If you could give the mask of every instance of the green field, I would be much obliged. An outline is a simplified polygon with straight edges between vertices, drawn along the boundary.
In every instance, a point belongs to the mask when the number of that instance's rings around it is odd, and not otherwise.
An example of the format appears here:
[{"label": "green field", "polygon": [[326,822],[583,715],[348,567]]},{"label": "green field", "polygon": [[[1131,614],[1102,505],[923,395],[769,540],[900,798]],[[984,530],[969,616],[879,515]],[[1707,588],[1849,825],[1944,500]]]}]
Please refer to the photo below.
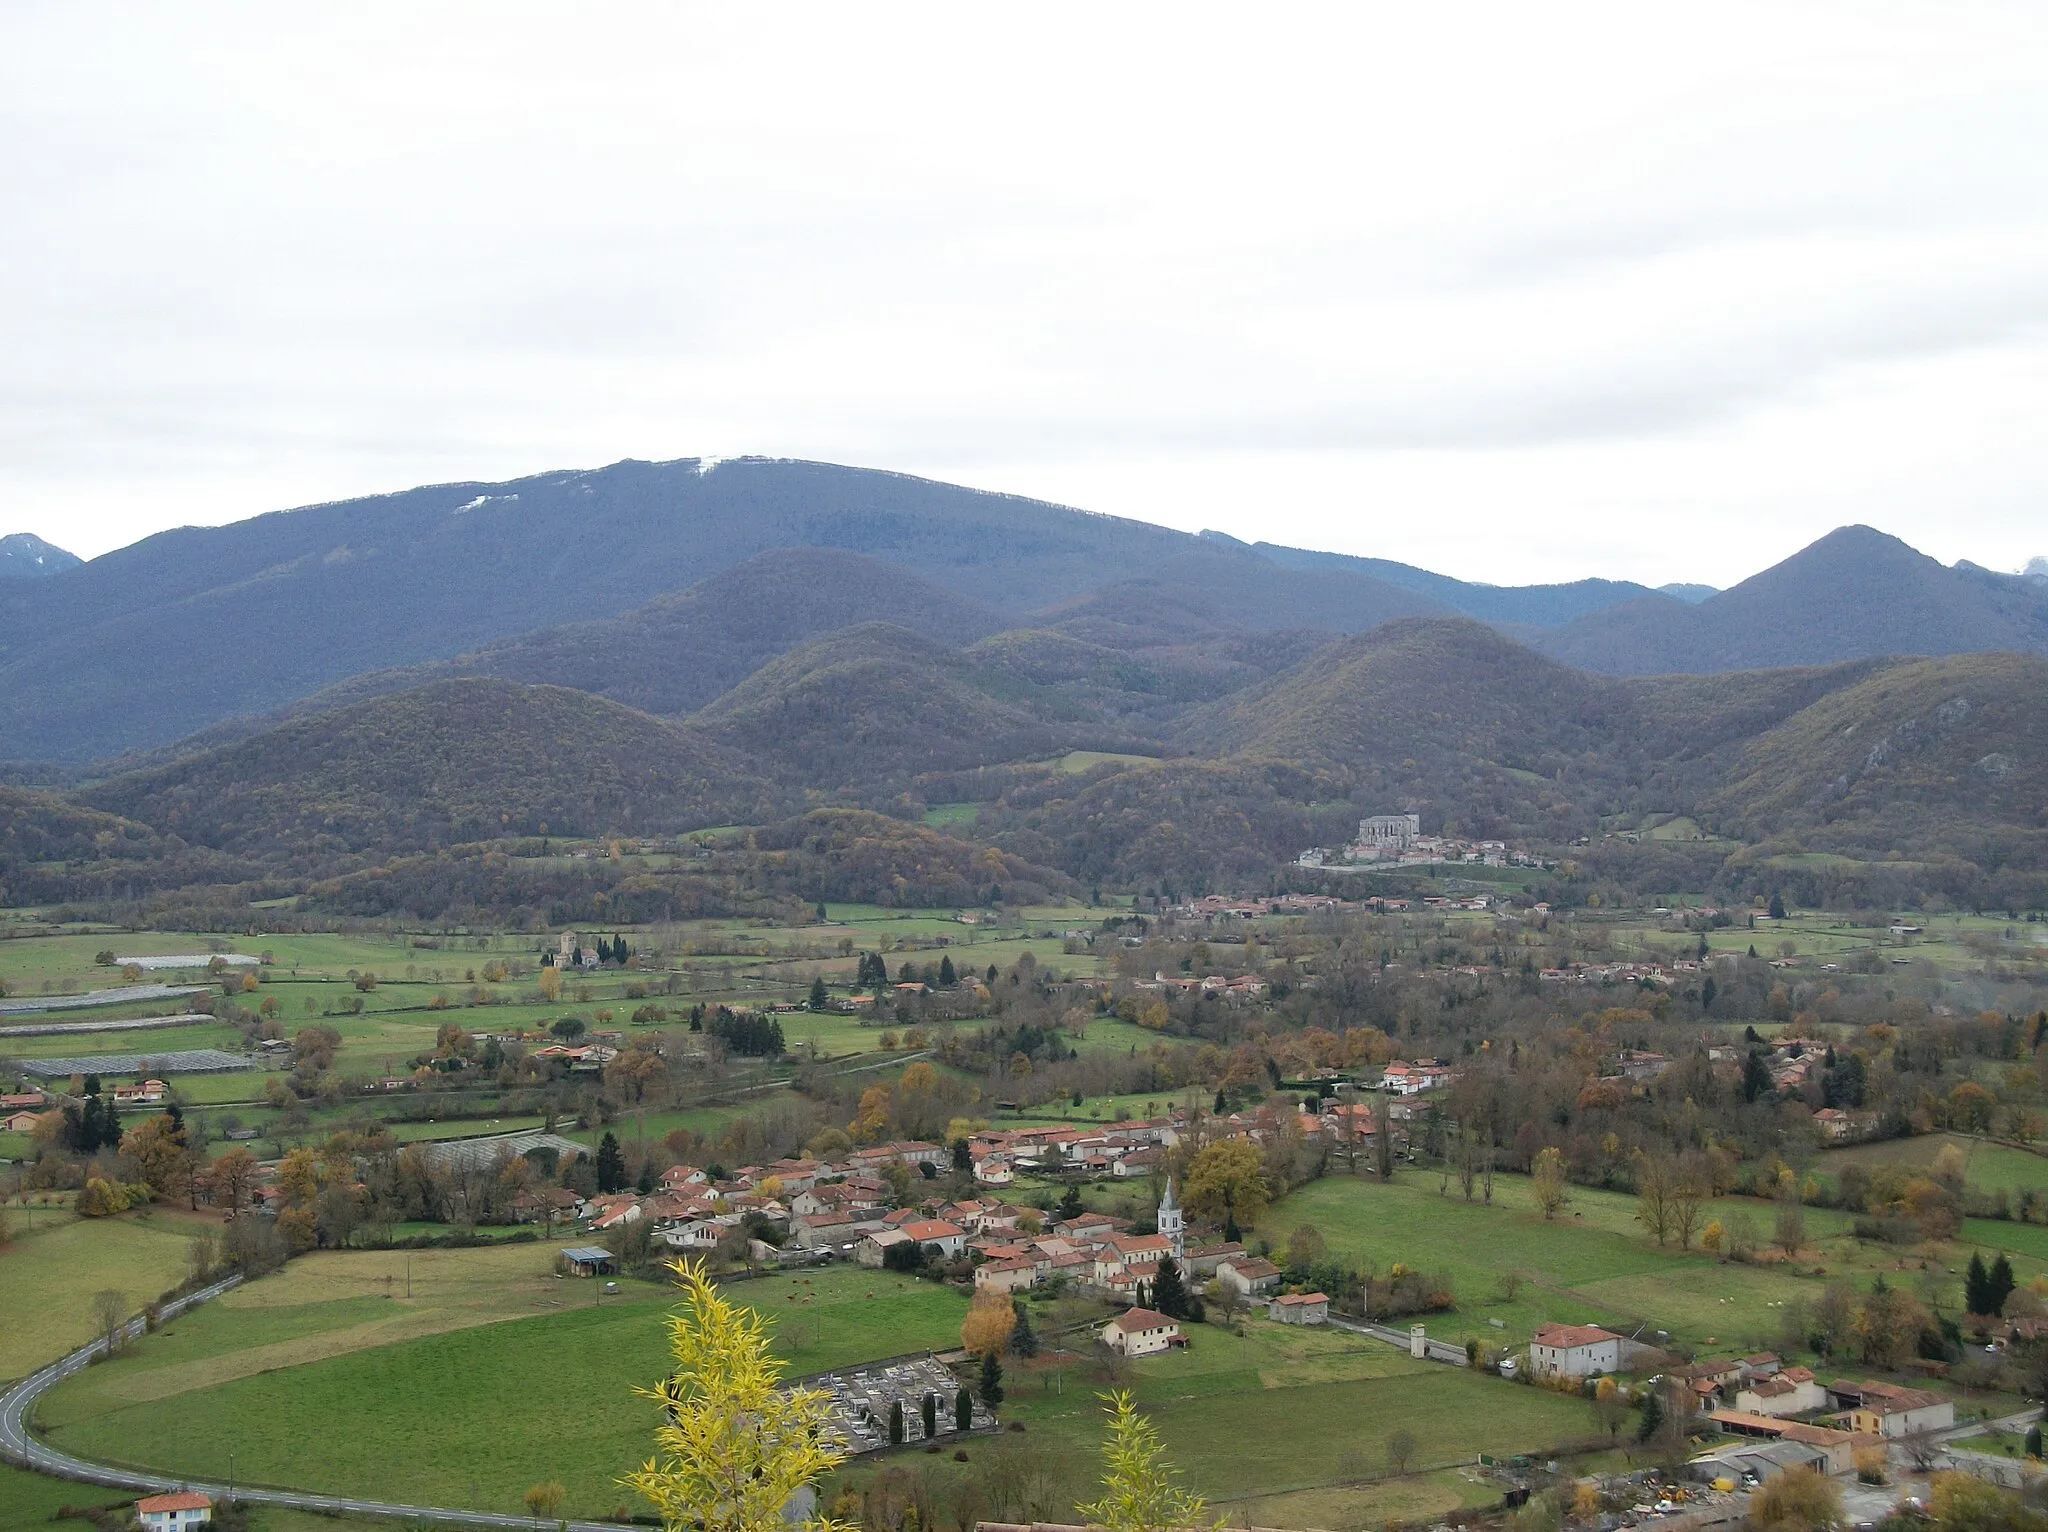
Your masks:
[{"label": "green field", "polygon": [[[387,1494],[435,1504],[466,1505],[513,1511],[525,1486],[552,1477],[568,1486],[570,1515],[604,1514],[625,1497],[611,1483],[646,1447],[652,1416],[630,1389],[657,1381],[667,1360],[660,1320],[670,1298],[662,1286],[630,1282],[620,1298],[601,1300],[599,1286],[544,1276],[553,1248],[519,1245],[498,1250],[440,1252],[456,1292],[426,1289],[415,1254],[415,1298],[407,1301],[396,1270],[367,1270],[361,1262],[398,1262],[399,1255],[312,1257],[224,1302],[200,1310],[48,1395],[39,1414],[55,1441],[87,1454],[196,1474],[224,1474],[230,1446],[243,1480],[335,1491]],[[733,1291],[777,1317],[779,1346],[799,1373],[956,1341],[966,1301],[950,1290],[871,1272],[842,1270],[738,1285]],[[270,1281],[288,1301],[272,1303],[262,1291]]]},{"label": "green field", "polygon": [[[1456,1340],[1520,1341],[1543,1322],[1593,1322],[1630,1330],[1646,1323],[1692,1345],[1756,1348],[1775,1343],[1784,1304],[1817,1298],[1829,1280],[1844,1277],[1864,1284],[1879,1270],[1896,1272],[1901,1254],[1853,1240],[1846,1213],[1806,1208],[1808,1238],[1799,1262],[1725,1263],[1707,1252],[1657,1248],[1638,1228],[1634,1197],[1576,1187],[1559,1218],[1546,1222],[1532,1207],[1524,1177],[1497,1176],[1494,1205],[1464,1201],[1455,1185],[1441,1197],[1436,1174],[1408,1171],[1387,1187],[1367,1178],[1332,1176],[1303,1187],[1268,1211],[1258,1231],[1279,1247],[1299,1224],[1314,1224],[1334,1254],[1383,1273],[1396,1262],[1449,1277],[1458,1303],[1457,1313],[1430,1319],[1430,1333]],[[2045,1269],[2025,1226],[1972,1221],[1970,1238],[1983,1229],[2010,1233],[2019,1280],[2028,1281]],[[1772,1207],[1753,1199],[1725,1198],[1709,1204],[1700,1223],[1747,1214],[1766,1240],[1772,1227]],[[1927,1275],[1948,1298],[1959,1296],[1949,1249]],[[1507,1293],[1509,1273],[1519,1280],[1513,1298]]]},{"label": "green field", "polygon": [[[317,1255],[189,1315],[51,1393],[39,1414],[54,1443],[86,1454],[195,1474],[224,1474],[230,1446],[244,1482],[390,1495],[433,1503],[512,1511],[527,1483],[556,1477],[569,1489],[569,1515],[603,1515],[626,1499],[613,1483],[646,1447],[650,1413],[629,1391],[658,1377],[666,1359],[659,1321],[670,1299],[663,1287],[635,1282],[602,1305],[599,1286],[546,1276],[551,1246],[415,1253],[408,1299],[401,1253]],[[1197,1326],[1190,1351],[1137,1363],[1129,1381],[1198,1488],[1217,1496],[1280,1494],[1375,1473],[1395,1424],[1417,1437],[1417,1468],[1469,1461],[1476,1450],[1542,1450],[1587,1433],[1586,1407],[1555,1395],[1411,1360],[1395,1348],[1339,1332],[1290,1330],[1257,1319],[1243,1336]],[[952,1290],[879,1273],[840,1268],[736,1284],[728,1292],[774,1318],[776,1348],[799,1374],[955,1341],[966,1301]],[[1051,1454],[1068,1498],[1088,1494],[1101,1430],[1094,1360],[1049,1356],[1036,1363],[1013,1362],[1005,1417],[1024,1423],[1035,1451]],[[951,1483],[973,1471],[950,1461],[918,1459]],[[864,1460],[841,1471],[857,1483],[877,1466]]]},{"label": "green field", "polygon": [[0,1376],[21,1377],[91,1339],[98,1329],[92,1313],[93,1295],[106,1288],[127,1293],[130,1314],[184,1280],[190,1239],[202,1225],[170,1212],[98,1220],[82,1219],[61,1208],[31,1211],[16,1205],[0,1211],[16,1237],[0,1254]]}]

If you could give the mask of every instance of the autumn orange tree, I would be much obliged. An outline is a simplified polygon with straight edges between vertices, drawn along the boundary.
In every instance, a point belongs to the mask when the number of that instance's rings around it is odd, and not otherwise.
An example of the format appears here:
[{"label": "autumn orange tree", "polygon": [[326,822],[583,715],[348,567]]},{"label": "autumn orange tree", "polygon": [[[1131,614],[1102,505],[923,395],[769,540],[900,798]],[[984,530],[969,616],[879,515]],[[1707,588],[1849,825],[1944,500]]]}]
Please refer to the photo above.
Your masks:
[{"label": "autumn orange tree", "polygon": [[1015,1305],[1007,1294],[990,1289],[976,1291],[962,1326],[961,1339],[963,1348],[976,1356],[1002,1353],[1007,1347],[1016,1325]]}]

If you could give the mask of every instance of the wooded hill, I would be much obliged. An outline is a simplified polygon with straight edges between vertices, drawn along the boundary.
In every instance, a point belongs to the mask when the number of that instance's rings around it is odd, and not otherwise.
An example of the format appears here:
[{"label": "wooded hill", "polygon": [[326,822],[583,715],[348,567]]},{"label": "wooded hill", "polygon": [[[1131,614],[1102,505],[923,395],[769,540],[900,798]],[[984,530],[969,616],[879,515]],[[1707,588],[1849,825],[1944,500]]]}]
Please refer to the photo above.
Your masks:
[{"label": "wooded hill", "polygon": [[[685,720],[662,719],[574,689],[481,678],[441,681],[289,720],[254,735],[61,795],[13,790],[0,800],[0,882],[66,899],[199,883],[316,883],[336,907],[586,909],[602,894],[673,912],[826,895],[900,901],[906,888],[962,890],[983,877],[993,886],[1267,886],[1305,845],[1342,843],[1363,813],[1413,809],[1431,830],[1547,845],[1618,886],[1710,888],[1770,876],[1786,884],[1819,853],[1886,867],[1885,903],[1921,890],[2004,905],[2048,901],[2048,660],[1995,654],[1687,677],[1616,679],[1570,669],[1468,619],[1401,619],[1362,636],[1261,635],[1192,626],[1185,607],[1131,600],[1121,624],[1088,610],[1047,619],[1145,647],[1118,651],[1045,626],[950,645],[890,624],[865,623],[788,651]],[[761,830],[723,884],[477,858],[470,848],[523,838],[660,834],[724,824],[775,825],[807,807],[868,811],[830,855],[780,856],[789,843]],[[1215,700],[1158,690],[1140,653],[1225,654],[1249,643],[1269,663],[1298,647],[1308,656]],[[1689,814],[1710,840],[1629,851],[1601,840],[1609,822]],[[1081,747],[1121,747],[1135,755],[1070,773],[1058,757]],[[915,823],[931,804],[957,805],[942,836]]]}]

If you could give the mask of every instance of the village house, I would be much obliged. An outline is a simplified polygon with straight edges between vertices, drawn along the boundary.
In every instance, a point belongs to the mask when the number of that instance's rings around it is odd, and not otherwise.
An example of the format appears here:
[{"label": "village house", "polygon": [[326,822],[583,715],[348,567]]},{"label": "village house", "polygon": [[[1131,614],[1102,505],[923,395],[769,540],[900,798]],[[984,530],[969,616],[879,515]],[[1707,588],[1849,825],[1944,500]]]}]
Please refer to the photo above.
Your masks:
[{"label": "village house", "polygon": [[1236,1242],[1227,1242],[1198,1247],[1188,1252],[1187,1265],[1190,1272],[1198,1276],[1213,1276],[1222,1262],[1233,1257],[1246,1255],[1244,1245]]},{"label": "village house", "polygon": [[1547,1324],[1536,1330],[1529,1347],[1530,1364],[1533,1376],[1587,1377],[1614,1373],[1621,1368],[1622,1337],[1595,1326]]},{"label": "village house", "polygon": [[137,1083],[113,1085],[112,1098],[116,1106],[138,1106],[159,1104],[164,1099],[167,1089],[165,1082],[159,1079],[149,1079]]},{"label": "village house", "polygon": [[1268,1310],[1269,1317],[1278,1323],[1298,1325],[1319,1325],[1328,1321],[1329,1297],[1320,1291],[1304,1294],[1286,1294],[1271,1299]]},{"label": "village house", "polygon": [[1775,1371],[1772,1375],[1759,1377],[1739,1387],[1731,1403],[1737,1411],[1759,1415],[1777,1417],[1800,1415],[1825,1408],[1829,1402],[1826,1390],[1819,1385],[1811,1371],[1802,1367],[1791,1367]]},{"label": "village house", "polygon": [[1254,1298],[1261,1296],[1278,1286],[1281,1275],[1279,1268],[1261,1257],[1234,1256],[1221,1261],[1216,1268],[1216,1277],[1222,1287],[1243,1297]]},{"label": "village house", "polygon": [[512,1209],[515,1220],[521,1223],[542,1222],[553,1220],[575,1221],[582,1216],[583,1204],[581,1197],[575,1192],[563,1187],[542,1186],[523,1190],[513,1198]]},{"label": "village house", "polygon": [[1852,1430],[1888,1438],[1899,1438],[1951,1427],[1956,1423],[1954,1402],[1928,1391],[1874,1382],[1851,1385],[1837,1384],[1829,1391],[1838,1397],[1851,1393],[1861,1395],[1849,1412]]},{"label": "village house", "polygon": [[1185,1347],[1188,1343],[1175,1320],[1150,1309],[1132,1308],[1109,1322],[1099,1336],[1103,1343],[1123,1355],[1134,1358],[1160,1353],[1177,1346]]},{"label": "village house", "polygon": [[903,1233],[922,1246],[935,1246],[945,1258],[957,1258],[963,1253],[966,1239],[966,1232],[950,1222],[938,1219],[920,1219],[900,1225]]},{"label": "village house", "polygon": [[0,1118],[0,1130],[25,1133],[33,1132],[44,1113],[32,1110],[20,1110]]},{"label": "village house", "polygon": [[854,1246],[853,1257],[856,1263],[864,1267],[881,1268],[885,1263],[888,1251],[894,1248],[912,1246],[915,1242],[901,1228],[883,1227],[863,1236]]},{"label": "village house", "polygon": [[135,1502],[136,1515],[146,1532],[184,1532],[188,1529],[211,1521],[213,1503],[207,1495],[189,1491],[180,1491],[144,1497]]},{"label": "village house", "polygon": [[975,1268],[974,1284],[977,1290],[992,1290],[1006,1293],[1029,1289],[1035,1286],[1038,1274],[1036,1264],[1030,1257],[1018,1256],[985,1262]]}]

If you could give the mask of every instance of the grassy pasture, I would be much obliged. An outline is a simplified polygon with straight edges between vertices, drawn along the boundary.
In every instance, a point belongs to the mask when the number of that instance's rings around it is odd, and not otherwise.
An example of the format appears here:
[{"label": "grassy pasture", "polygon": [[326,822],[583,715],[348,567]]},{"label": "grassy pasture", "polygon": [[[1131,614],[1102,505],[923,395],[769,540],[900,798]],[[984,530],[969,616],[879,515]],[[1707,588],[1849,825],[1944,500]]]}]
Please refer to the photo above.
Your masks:
[{"label": "grassy pasture", "polygon": [[[1968,1256],[1961,1245],[1903,1251],[1864,1245],[1848,1233],[1851,1218],[1836,1210],[1806,1208],[1807,1240],[1798,1262],[1723,1263],[1706,1251],[1656,1247],[1637,1226],[1632,1197],[1574,1187],[1566,1210],[1545,1222],[1530,1203],[1525,1178],[1498,1176],[1493,1206],[1438,1194],[1435,1174],[1411,1173],[1386,1187],[1366,1178],[1334,1176],[1308,1184],[1269,1210],[1258,1231],[1279,1247],[1302,1222],[1315,1225],[1333,1252],[1383,1272],[1397,1261],[1451,1278],[1458,1312],[1428,1320],[1433,1334],[1517,1342],[1544,1321],[1593,1322],[1630,1328],[1646,1321],[1693,1345],[1773,1344],[1785,1305],[1803,1299],[1811,1303],[1835,1277],[1865,1285],[1876,1272],[1930,1282],[1953,1308],[1961,1293],[1953,1272]],[[2013,1250],[2017,1275],[2026,1282],[2043,1271],[2042,1256],[2026,1226],[1971,1223],[1970,1238]],[[1709,1205],[1701,1223],[1747,1215],[1765,1239],[1773,1226],[1769,1203],[1726,1197]],[[1520,1279],[1515,1296],[1508,1297],[1509,1273]]]},{"label": "grassy pasture", "polygon": [[106,1288],[127,1293],[131,1315],[185,1278],[188,1243],[198,1224],[166,1211],[98,1220],[81,1219],[66,1211],[11,1208],[0,1211],[16,1237],[0,1254],[0,1376],[21,1377],[90,1340],[98,1329],[92,1313],[93,1295]]},{"label": "grassy pasture", "polygon": [[[644,1453],[652,1417],[630,1388],[655,1381],[664,1366],[666,1289],[638,1282],[597,1306],[598,1286],[543,1276],[549,1246],[414,1253],[414,1298],[404,1297],[402,1255],[316,1255],[182,1319],[52,1393],[41,1413],[54,1441],[75,1450],[195,1474],[221,1474],[231,1445],[241,1478],[513,1511],[526,1484],[552,1476],[569,1488],[568,1513],[601,1516],[626,1499],[613,1482]],[[1385,1435],[1398,1427],[1416,1435],[1418,1468],[1469,1461],[1476,1451],[1539,1451],[1586,1435],[1588,1412],[1575,1401],[1408,1359],[1400,1350],[1337,1331],[1288,1330],[1259,1320],[1242,1336],[1198,1326],[1189,1351],[1136,1363],[1129,1381],[1197,1489],[1238,1502],[1364,1478],[1384,1467]],[[774,1319],[774,1347],[799,1374],[954,1341],[966,1303],[955,1291],[843,1268],[732,1285],[728,1293]],[[1102,1424],[1093,1364],[1070,1358],[1012,1363],[1005,1411],[1056,1457],[1070,1496],[1091,1494]],[[1358,1490],[1322,1490],[1330,1504],[1395,1512],[1492,1498],[1492,1491],[1437,1472]],[[857,1483],[884,1463],[930,1468],[948,1485],[971,1471],[944,1457],[849,1464],[842,1477]]]},{"label": "grassy pasture", "polygon": [[2048,1194],[2048,1158],[2031,1152],[1955,1134],[1932,1134],[1923,1136],[1858,1145],[1829,1152],[1822,1157],[1818,1169],[1831,1176],[1850,1163],[1873,1167],[1882,1164],[1900,1164],[1919,1169],[1929,1167],[1945,1146],[1953,1145],[1965,1156],[1967,1181],[1979,1190],[1991,1192],[2002,1190],[2014,1195],[2025,1189]]},{"label": "grassy pasture", "polygon": [[[288,1270],[274,1299],[254,1284],[242,1309],[198,1312],[50,1395],[42,1413],[54,1440],[84,1452],[196,1474],[224,1473],[230,1445],[245,1480],[471,1505],[514,1512],[528,1483],[556,1477],[569,1489],[569,1515],[604,1514],[625,1498],[612,1483],[645,1453],[653,1414],[630,1390],[658,1380],[668,1355],[660,1322],[670,1294],[655,1284],[628,1283],[625,1295],[596,1304],[598,1286],[505,1272],[487,1263],[546,1260],[549,1247],[447,1252],[455,1297],[413,1301],[437,1305],[437,1321],[469,1314],[473,1322],[385,1345],[371,1338],[378,1306],[397,1310],[406,1300],[362,1295],[363,1275],[315,1256],[304,1279]],[[845,1269],[736,1285],[733,1292],[777,1319],[776,1345],[799,1373],[956,1341],[966,1301],[949,1290],[870,1272]],[[503,1318],[538,1281],[565,1306],[542,1317]],[[314,1361],[300,1354],[352,1340],[361,1344]]]}]

